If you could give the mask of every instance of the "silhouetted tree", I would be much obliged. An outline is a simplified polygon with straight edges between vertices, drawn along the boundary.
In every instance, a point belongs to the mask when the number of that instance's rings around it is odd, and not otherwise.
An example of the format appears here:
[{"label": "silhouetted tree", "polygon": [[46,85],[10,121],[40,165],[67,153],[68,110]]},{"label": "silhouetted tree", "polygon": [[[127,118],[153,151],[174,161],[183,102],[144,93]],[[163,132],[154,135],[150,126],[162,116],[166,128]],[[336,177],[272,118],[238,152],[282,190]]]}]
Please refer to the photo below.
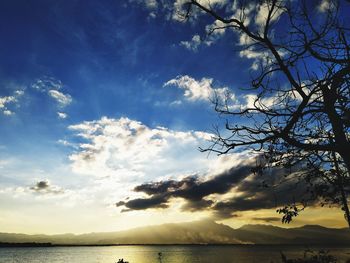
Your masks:
[{"label": "silhouetted tree", "polygon": [[[227,118],[225,132],[220,132],[218,128],[211,148],[201,150],[226,154],[237,148],[250,149],[258,152],[265,157],[269,166],[302,167],[302,172],[292,174],[307,184],[308,197],[278,210],[284,215],[282,221],[289,223],[310,200],[321,205],[340,205],[350,227],[350,216],[348,204],[348,197],[350,189],[350,85],[350,26],[342,21],[349,13],[349,3],[342,1],[323,1],[322,6],[315,6],[315,1],[287,0],[234,1],[234,8],[205,1],[186,1],[182,15],[187,19],[205,12],[216,21],[208,34],[214,34],[218,30],[232,30],[237,33],[237,45],[240,49],[241,55],[255,59],[252,71],[253,75],[250,88],[256,95],[248,105],[238,108],[232,107],[229,96],[224,100],[219,98],[215,100],[215,110]],[[243,125],[241,120],[246,120]],[[266,166],[260,168],[264,170]]]}]

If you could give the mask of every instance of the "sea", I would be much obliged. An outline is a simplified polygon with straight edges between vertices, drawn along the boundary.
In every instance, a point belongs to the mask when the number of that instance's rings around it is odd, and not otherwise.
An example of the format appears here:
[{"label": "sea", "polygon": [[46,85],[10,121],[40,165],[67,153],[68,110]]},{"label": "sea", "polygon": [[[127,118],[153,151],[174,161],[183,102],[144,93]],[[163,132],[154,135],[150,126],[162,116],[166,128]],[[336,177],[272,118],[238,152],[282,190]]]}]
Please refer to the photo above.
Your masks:
[{"label": "sea", "polygon": [[214,245],[180,245],[158,246],[154,245],[150,246],[95,246],[81,247],[77,246],[71,247],[34,247],[12,248],[0,248],[0,262],[3,263],[102,263],[116,263],[122,258],[124,262],[135,263],[232,263],[261,263],[282,262],[281,257],[281,252],[288,258],[299,258],[304,256],[304,253],[317,253],[321,251],[325,252],[337,257],[338,262],[346,262],[350,257],[350,243],[348,247],[319,247],[262,245],[228,245],[224,246]]}]

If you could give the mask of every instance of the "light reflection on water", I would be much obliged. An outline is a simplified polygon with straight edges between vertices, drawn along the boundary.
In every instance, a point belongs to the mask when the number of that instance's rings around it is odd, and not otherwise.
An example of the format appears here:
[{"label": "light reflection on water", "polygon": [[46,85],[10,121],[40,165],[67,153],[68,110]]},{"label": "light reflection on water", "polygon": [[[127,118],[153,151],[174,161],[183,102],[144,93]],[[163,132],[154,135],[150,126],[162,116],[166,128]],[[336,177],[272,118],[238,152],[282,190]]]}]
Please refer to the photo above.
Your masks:
[{"label": "light reflection on water", "polygon": [[[162,263],[234,263],[260,263],[281,262],[280,250],[282,251],[289,257],[301,257],[306,248],[301,246],[205,246],[112,246],[108,247],[61,247],[39,248],[0,248],[0,262],[3,263],[98,263],[116,263],[118,259],[123,258],[131,263],[159,263],[158,257],[158,253],[162,252]],[[331,254],[336,255],[340,262],[345,262],[350,256],[350,247],[348,248],[330,248]],[[320,247],[313,250],[320,250]]]}]

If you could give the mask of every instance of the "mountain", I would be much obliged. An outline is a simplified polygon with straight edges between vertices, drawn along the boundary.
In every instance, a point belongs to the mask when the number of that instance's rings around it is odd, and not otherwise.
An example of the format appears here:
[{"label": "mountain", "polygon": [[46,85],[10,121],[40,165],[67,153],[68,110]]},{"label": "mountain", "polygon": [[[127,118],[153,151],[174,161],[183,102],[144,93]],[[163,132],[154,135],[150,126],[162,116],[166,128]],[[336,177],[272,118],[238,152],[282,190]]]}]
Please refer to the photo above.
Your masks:
[{"label": "mountain", "polygon": [[302,227],[286,229],[269,225],[246,225],[238,229],[234,229],[226,225],[209,220],[191,222],[167,224],[135,228],[126,231],[99,233],[92,233],[77,235],[72,234],[52,235],[31,235],[7,233],[0,233],[0,242],[5,243],[48,243],[65,245],[69,244],[84,245],[94,244],[98,245],[117,244],[297,244],[350,245],[350,230],[346,228],[340,229],[327,228],[316,225],[307,225]]},{"label": "mountain", "polygon": [[235,237],[242,242],[250,242],[254,244],[307,244],[350,245],[350,230],[347,228],[340,229],[323,227],[318,225],[306,225],[302,227],[294,228],[282,228],[269,225],[247,225],[235,230]]}]

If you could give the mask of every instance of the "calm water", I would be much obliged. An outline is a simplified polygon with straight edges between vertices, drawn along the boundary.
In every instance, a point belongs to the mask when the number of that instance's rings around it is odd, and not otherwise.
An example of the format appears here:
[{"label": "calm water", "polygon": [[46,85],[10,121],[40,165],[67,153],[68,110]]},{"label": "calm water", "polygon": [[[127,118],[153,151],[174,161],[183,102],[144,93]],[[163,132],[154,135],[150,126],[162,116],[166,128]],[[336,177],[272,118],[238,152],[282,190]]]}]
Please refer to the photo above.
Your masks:
[{"label": "calm water", "polygon": [[[301,256],[305,247],[285,246],[116,246],[114,247],[62,247],[40,248],[0,248],[0,263],[7,263],[69,263],[115,263],[119,258],[123,258],[131,263],[158,263],[158,252],[162,252],[162,263],[211,263],[216,262],[221,263],[236,262],[234,263],[269,262],[280,262],[280,251],[283,251],[287,256],[296,257]],[[337,256],[340,262],[345,262],[350,256],[350,247],[348,248],[330,248],[331,253]],[[318,250],[322,248],[313,248]]]}]

